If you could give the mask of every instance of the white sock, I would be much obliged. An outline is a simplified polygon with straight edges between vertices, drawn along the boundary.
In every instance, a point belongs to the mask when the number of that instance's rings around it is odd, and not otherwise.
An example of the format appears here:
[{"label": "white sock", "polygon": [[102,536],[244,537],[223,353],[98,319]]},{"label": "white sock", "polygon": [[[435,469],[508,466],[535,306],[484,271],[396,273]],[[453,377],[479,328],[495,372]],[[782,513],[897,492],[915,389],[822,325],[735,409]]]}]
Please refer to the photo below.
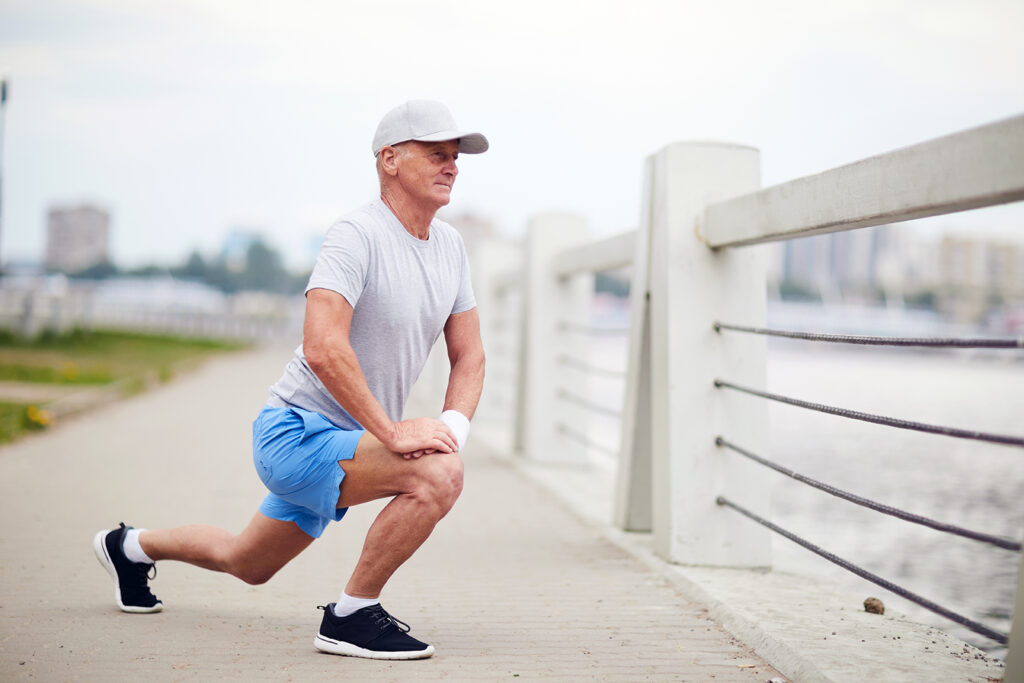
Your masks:
[{"label": "white sock", "polygon": [[379,603],[379,598],[360,598],[350,596],[343,591],[333,609],[335,616],[340,617],[347,616],[362,608],[374,605]]},{"label": "white sock", "polygon": [[124,536],[122,546],[126,556],[130,561],[135,563],[154,564],[154,561],[142,549],[138,539],[140,532],[146,529],[133,529],[127,530]]}]

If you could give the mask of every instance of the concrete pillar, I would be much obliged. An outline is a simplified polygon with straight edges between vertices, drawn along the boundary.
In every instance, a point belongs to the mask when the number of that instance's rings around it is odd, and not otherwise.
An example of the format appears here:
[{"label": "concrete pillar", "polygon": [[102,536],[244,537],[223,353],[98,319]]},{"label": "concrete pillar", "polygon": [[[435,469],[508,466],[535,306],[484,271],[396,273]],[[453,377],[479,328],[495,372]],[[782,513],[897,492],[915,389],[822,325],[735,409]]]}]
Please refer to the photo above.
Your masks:
[{"label": "concrete pillar", "polygon": [[652,531],[651,435],[652,431],[650,404],[651,397],[650,356],[650,240],[652,195],[653,189],[651,181],[654,167],[654,156],[645,162],[644,191],[640,220],[635,242],[632,275],[630,286],[630,327],[619,458],[612,523],[626,531]]},{"label": "concrete pillar", "polygon": [[675,563],[745,567],[770,565],[770,532],[740,515],[716,505],[716,495],[724,495],[760,513],[767,513],[769,501],[768,475],[755,464],[733,456],[714,445],[717,434],[755,450],[768,448],[768,408],[767,403],[715,388],[712,381],[717,377],[756,387],[765,385],[765,340],[759,336],[715,333],[714,320],[762,326],[766,316],[766,254],[757,247],[712,251],[701,240],[700,229],[705,205],[760,188],[759,152],[752,148],[730,144],[676,143],[655,154],[650,171],[649,265],[650,291],[650,386],[652,521],[656,552]]},{"label": "concrete pillar", "polygon": [[1003,680],[1009,683],[1016,681],[1024,681],[1024,558],[1018,558],[1019,562],[1018,569],[1018,580],[1008,650],[1005,663],[1006,667]]},{"label": "concrete pillar", "polygon": [[591,279],[584,276],[566,279],[557,278],[552,271],[553,258],[560,251],[585,241],[587,233],[585,219],[576,215],[560,213],[538,215],[530,220],[523,280],[524,294],[523,334],[520,349],[523,389],[520,395],[521,431],[517,443],[526,457],[550,462],[583,463],[586,459],[585,447],[559,430],[558,425],[563,408],[555,395],[566,370],[555,361],[561,353],[579,354],[584,340],[559,329],[560,322],[587,324],[590,315]]},{"label": "concrete pillar", "polygon": [[[514,291],[521,286],[520,277],[523,266],[522,244],[491,239],[477,242],[469,254],[472,270],[474,291],[478,306],[482,338],[487,359],[487,375],[483,394],[474,419],[505,423],[509,428],[502,441],[502,447],[511,447],[511,426],[515,421],[515,390],[518,360],[517,353],[520,331],[519,310],[511,310],[514,302],[520,301],[520,293]],[[515,282],[510,276],[515,272]]]}]

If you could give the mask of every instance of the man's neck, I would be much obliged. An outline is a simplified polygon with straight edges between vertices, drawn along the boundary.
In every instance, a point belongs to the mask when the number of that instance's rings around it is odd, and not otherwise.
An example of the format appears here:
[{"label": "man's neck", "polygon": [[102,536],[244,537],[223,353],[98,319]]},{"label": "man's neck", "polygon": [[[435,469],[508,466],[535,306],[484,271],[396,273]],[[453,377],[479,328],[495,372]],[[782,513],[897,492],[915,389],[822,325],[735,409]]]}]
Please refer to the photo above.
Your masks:
[{"label": "man's neck", "polygon": [[430,225],[438,209],[431,207],[425,208],[421,205],[411,202],[395,193],[382,190],[381,195],[382,201],[388,206],[405,229],[415,238],[426,241],[429,237]]}]

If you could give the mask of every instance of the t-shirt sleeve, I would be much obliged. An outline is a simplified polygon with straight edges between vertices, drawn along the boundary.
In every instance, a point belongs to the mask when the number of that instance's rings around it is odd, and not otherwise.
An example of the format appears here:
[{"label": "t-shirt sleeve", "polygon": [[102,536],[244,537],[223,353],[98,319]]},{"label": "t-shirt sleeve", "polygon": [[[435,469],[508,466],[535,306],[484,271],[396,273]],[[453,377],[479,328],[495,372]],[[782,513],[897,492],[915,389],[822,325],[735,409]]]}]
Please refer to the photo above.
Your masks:
[{"label": "t-shirt sleeve", "polygon": [[354,223],[347,221],[340,221],[332,226],[327,233],[305,291],[320,288],[331,290],[343,295],[351,306],[355,307],[365,287],[370,254],[369,242],[364,232]]},{"label": "t-shirt sleeve", "polygon": [[462,263],[461,270],[460,286],[451,313],[452,315],[464,312],[476,307],[476,302],[472,286],[470,267],[467,253],[464,245],[460,238],[459,242]]}]

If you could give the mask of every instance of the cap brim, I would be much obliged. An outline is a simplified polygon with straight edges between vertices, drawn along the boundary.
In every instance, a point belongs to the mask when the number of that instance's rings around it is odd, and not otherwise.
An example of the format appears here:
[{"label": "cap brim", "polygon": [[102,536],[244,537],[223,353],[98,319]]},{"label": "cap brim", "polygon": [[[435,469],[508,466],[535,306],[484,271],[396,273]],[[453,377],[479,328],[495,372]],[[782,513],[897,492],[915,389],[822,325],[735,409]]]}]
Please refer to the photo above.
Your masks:
[{"label": "cap brim", "polygon": [[413,140],[425,142],[434,142],[452,140],[459,140],[459,152],[467,154],[477,154],[485,152],[489,149],[489,143],[485,136],[479,133],[452,131],[442,131],[432,134],[410,138]]}]

